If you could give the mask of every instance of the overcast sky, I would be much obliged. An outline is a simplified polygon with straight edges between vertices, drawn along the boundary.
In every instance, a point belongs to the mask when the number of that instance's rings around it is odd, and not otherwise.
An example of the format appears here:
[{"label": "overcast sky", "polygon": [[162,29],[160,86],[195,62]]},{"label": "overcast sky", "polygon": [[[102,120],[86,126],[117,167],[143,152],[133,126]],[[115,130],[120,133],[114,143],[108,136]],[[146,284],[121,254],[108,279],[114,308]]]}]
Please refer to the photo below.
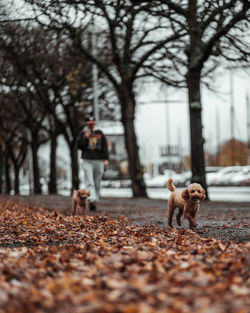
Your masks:
[{"label": "overcast sky", "polygon": [[[170,144],[175,145],[181,143],[185,154],[189,152],[190,141],[189,132],[189,119],[187,99],[187,90],[180,91],[171,89],[166,89],[168,100],[179,100],[181,103],[169,103],[166,111],[166,104],[160,103],[138,105],[136,116],[136,127],[140,145],[143,153],[148,158],[153,159],[157,159],[159,146],[165,146],[168,138],[170,138]],[[203,88],[202,92],[203,118],[204,136],[206,141],[205,148],[211,151],[215,150],[217,137],[216,124],[219,124],[219,141],[221,143],[231,138],[230,122],[231,118],[230,111],[230,86],[229,71],[226,71],[217,79],[218,93],[214,93]],[[233,73],[233,81],[235,117],[235,138],[246,142],[247,139],[246,93],[250,96],[250,77],[243,73],[238,71]],[[164,100],[164,96],[157,87],[151,86],[138,98],[138,102],[148,102],[156,100]],[[216,123],[216,110],[220,114]],[[168,126],[165,125],[168,119]]]},{"label": "overcast sky", "polygon": [[[183,149],[183,155],[190,155],[190,142],[189,117],[187,99],[187,90],[179,91],[180,90],[167,89],[167,98],[170,102],[168,105],[168,111],[166,104],[160,103],[150,103],[154,101],[164,100],[165,95],[161,93],[156,86],[151,85],[138,97],[138,101],[135,124],[140,148],[140,152],[143,163],[156,162],[160,162],[160,146],[164,146],[167,143],[173,145],[181,145]],[[219,136],[220,144],[231,138],[230,121],[230,87],[229,73],[225,71],[218,79],[218,93],[203,90],[202,95],[203,115],[203,133],[206,141],[205,148],[211,152],[215,152],[217,143],[216,118],[216,113],[218,110],[220,129]],[[247,138],[246,96],[247,92],[250,99],[250,78],[246,74],[240,73],[233,74],[235,121],[235,138],[246,142]],[[69,152],[67,146],[62,137],[60,137],[58,155],[64,155],[66,162],[70,163]],[[49,156],[48,146],[43,146],[39,152],[40,156],[48,160]],[[178,103],[171,102],[171,100],[178,100]],[[66,157],[65,148],[68,152],[68,157]],[[140,104],[140,102],[146,102],[149,104]]]},{"label": "overcast sky", "polygon": [[[159,159],[159,147],[168,144],[174,145],[181,144],[184,154],[189,154],[190,141],[189,132],[189,119],[187,99],[187,90],[179,91],[167,88],[166,92],[168,101],[174,100],[181,101],[178,103],[169,103],[166,110],[166,104],[160,103],[154,103],[150,104],[150,101],[157,101],[165,99],[165,94],[161,94],[158,88],[150,85],[137,99],[138,102],[148,102],[148,104],[138,104],[136,114],[136,128],[140,147],[145,159],[153,161]],[[229,71],[226,71],[216,80],[218,93],[213,93],[203,89],[202,94],[203,118],[203,131],[205,139],[205,149],[215,152],[218,138],[221,143],[231,138],[230,122],[231,118],[230,111],[230,88]],[[234,72],[233,79],[233,91],[234,95],[233,99],[235,111],[235,137],[240,140],[247,141],[246,93],[250,97],[250,77],[240,71]],[[216,112],[219,112],[219,136],[217,135]],[[19,7],[23,0],[15,0]],[[26,8],[25,13],[28,13]]]}]

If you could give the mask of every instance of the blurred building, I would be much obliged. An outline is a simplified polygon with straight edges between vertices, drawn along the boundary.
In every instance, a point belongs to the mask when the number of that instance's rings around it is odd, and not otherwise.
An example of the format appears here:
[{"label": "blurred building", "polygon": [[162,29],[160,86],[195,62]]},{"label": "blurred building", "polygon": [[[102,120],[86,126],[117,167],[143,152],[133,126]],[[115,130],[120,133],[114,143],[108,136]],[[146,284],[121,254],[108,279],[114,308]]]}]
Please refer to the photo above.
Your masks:
[{"label": "blurred building", "polygon": [[230,139],[219,146],[217,152],[214,154],[209,153],[205,150],[205,158],[206,166],[231,166],[240,165],[242,166],[250,164],[249,161],[249,151],[248,147],[246,143],[239,140],[234,139]]},{"label": "blurred building", "polygon": [[167,145],[165,146],[161,146],[160,148],[161,164],[159,170],[160,173],[163,173],[165,169],[171,169],[175,171],[176,172],[182,172],[183,170],[183,161],[182,148],[178,145]]}]

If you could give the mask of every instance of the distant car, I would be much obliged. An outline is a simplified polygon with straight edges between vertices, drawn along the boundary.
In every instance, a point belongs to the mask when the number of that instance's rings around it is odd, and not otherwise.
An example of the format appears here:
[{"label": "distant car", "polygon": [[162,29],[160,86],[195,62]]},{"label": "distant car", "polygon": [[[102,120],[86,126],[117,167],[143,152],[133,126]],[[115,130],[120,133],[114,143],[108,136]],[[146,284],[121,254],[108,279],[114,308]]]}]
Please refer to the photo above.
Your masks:
[{"label": "distant car", "polygon": [[159,175],[152,178],[147,178],[145,181],[147,187],[149,187],[154,188],[152,187],[165,188],[166,186],[166,184],[169,178],[172,178],[176,186],[181,185],[182,185],[185,183],[186,177],[181,174],[177,174],[175,171],[171,170],[165,170],[163,175]]},{"label": "distant car", "polygon": [[146,182],[145,182],[147,187],[152,187],[150,188],[159,187],[161,188],[166,186],[166,183],[168,179],[168,176],[163,175],[159,175],[157,176],[156,176],[152,178],[146,180]]},{"label": "distant car", "polygon": [[184,182],[184,185],[187,186],[190,184],[191,180],[192,174],[191,170],[188,170],[182,173],[181,174],[183,178]]},{"label": "distant car", "polygon": [[71,188],[71,182],[68,180],[59,179],[58,181],[57,179],[57,189],[60,190],[70,190]]},{"label": "distant car", "polygon": [[215,182],[217,178],[218,173],[216,172],[209,172],[211,173],[206,173],[206,182],[208,186],[210,186],[214,184],[215,184]]},{"label": "distant car", "polygon": [[27,182],[26,184],[23,184],[19,186],[19,189],[20,195],[29,195],[30,193],[30,186]]},{"label": "distant car", "polygon": [[118,179],[116,180],[102,180],[101,183],[101,187],[104,188],[127,188],[131,187],[131,180],[129,179],[122,179],[118,180]]},{"label": "distant car", "polygon": [[107,188],[111,187],[111,181],[109,180],[102,180],[101,183],[101,187],[103,188]]},{"label": "distant car", "polygon": [[211,185],[230,185],[232,180],[233,176],[239,173],[242,167],[240,166],[230,166],[222,168],[216,173],[214,173],[214,177],[212,181],[211,179]]},{"label": "distant car", "polygon": [[131,179],[125,179],[121,181],[121,186],[119,187],[127,188],[131,187],[131,183],[132,183]]},{"label": "distant car", "polygon": [[241,170],[232,177],[230,181],[231,185],[239,186],[242,185],[250,185],[250,166],[242,166]]},{"label": "distant car", "polygon": [[171,170],[166,171],[168,172],[164,171],[164,175],[168,175],[168,179],[167,180],[170,178],[172,178],[175,185],[178,186],[184,186],[186,181],[188,177],[187,178],[187,174],[186,172],[180,173],[176,173],[176,172],[172,170]]}]

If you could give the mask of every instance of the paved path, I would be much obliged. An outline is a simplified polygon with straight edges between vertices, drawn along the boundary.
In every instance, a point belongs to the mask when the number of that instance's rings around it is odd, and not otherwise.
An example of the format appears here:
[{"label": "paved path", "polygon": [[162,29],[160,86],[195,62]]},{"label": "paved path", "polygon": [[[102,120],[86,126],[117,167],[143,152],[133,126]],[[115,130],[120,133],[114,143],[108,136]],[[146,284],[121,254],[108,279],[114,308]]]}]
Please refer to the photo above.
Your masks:
[{"label": "paved path", "polygon": [[[205,201],[201,204],[201,208],[197,220],[198,225],[197,232],[202,236],[212,236],[223,240],[224,242],[232,240],[238,242],[242,242],[250,239],[250,203],[240,202],[219,202]],[[102,198],[98,206],[98,211],[95,213],[90,212],[90,214],[96,214],[107,215],[113,217],[117,217],[123,215],[127,217],[135,224],[155,224],[162,227],[167,227],[167,200],[147,199],[141,198],[137,199],[117,198]],[[63,196],[49,196],[44,195],[40,196],[0,196],[0,200],[8,200],[18,202],[32,206],[36,206],[52,210],[56,210],[64,214],[71,214],[71,198]],[[188,228],[188,222],[183,219],[183,227]]]}]

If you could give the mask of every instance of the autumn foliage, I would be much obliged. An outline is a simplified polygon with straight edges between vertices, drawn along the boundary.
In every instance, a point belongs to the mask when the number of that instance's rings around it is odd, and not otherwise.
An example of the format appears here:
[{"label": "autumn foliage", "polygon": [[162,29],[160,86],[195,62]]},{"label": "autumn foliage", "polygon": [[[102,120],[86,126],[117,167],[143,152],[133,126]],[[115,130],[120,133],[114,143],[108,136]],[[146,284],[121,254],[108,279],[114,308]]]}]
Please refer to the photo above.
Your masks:
[{"label": "autumn foliage", "polygon": [[117,219],[104,216],[75,217],[61,214],[56,211],[49,211],[42,208],[35,208],[7,201],[0,203],[0,312],[19,313],[39,312],[76,313],[84,312],[103,313],[122,312],[126,313],[185,312],[210,313],[214,312],[247,313],[250,306],[249,251],[250,246],[249,242],[238,244],[233,242],[225,243],[211,237],[203,238],[192,230],[162,228],[150,225],[135,226],[124,215]]}]

